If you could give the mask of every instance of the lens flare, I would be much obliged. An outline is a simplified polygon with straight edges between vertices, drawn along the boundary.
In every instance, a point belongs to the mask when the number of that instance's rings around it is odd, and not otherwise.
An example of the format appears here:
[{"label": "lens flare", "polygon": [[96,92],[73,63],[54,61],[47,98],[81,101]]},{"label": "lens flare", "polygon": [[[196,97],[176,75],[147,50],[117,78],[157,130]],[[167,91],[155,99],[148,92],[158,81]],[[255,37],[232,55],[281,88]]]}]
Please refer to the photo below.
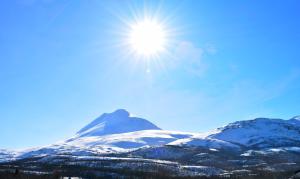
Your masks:
[{"label": "lens flare", "polygon": [[146,56],[147,57],[151,56],[156,55],[161,52],[164,51],[166,43],[166,34],[164,30],[163,26],[156,21],[155,20],[145,19],[130,26],[129,38],[128,40],[134,53],[138,55]]}]

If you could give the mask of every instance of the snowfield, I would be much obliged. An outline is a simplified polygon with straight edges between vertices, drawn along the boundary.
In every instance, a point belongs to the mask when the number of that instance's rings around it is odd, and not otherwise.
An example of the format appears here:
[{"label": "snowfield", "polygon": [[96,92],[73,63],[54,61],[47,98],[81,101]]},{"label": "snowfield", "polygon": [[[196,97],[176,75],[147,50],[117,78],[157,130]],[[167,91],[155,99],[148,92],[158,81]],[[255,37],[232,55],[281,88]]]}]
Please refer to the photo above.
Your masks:
[{"label": "snowfield", "polygon": [[128,132],[129,133],[116,134],[100,136],[81,137],[77,137],[67,140],[67,144],[71,145],[82,146],[86,146],[90,147],[102,145],[106,146],[110,146],[122,149],[130,149],[143,147],[148,146],[159,146],[164,145],[177,140],[194,136],[197,134],[189,133],[179,132],[160,130],[140,130],[142,131]]}]

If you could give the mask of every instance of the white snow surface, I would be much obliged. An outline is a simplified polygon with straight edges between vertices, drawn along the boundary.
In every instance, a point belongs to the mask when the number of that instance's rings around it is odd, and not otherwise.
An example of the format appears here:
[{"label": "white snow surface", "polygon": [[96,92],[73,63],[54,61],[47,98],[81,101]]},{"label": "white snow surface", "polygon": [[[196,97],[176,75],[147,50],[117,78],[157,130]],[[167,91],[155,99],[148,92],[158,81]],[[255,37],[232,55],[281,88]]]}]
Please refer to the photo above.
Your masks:
[{"label": "white snow surface", "polygon": [[237,145],[233,144],[229,142],[223,141],[218,139],[214,139],[209,137],[194,137],[190,138],[180,139],[170,143],[168,145],[188,146],[193,147],[201,147],[218,149],[225,148],[232,148],[237,149],[241,148]]},{"label": "white snow surface", "polygon": [[74,138],[67,140],[66,144],[70,145],[90,147],[103,146],[110,146],[123,149],[127,149],[138,148],[148,146],[159,146],[164,145],[179,139],[188,138],[196,135],[195,133],[181,132],[161,130],[141,130],[143,131],[138,131],[119,134],[115,134],[99,136],[82,137],[78,136]]}]

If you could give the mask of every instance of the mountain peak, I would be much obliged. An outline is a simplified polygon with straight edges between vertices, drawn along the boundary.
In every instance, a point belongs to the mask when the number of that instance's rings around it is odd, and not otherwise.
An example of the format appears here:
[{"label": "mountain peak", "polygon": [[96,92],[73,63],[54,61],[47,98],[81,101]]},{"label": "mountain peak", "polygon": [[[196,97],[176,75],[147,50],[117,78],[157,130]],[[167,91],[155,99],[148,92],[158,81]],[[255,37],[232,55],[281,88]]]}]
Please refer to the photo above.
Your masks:
[{"label": "mountain peak", "polygon": [[87,136],[99,136],[111,134],[115,134],[122,133],[138,131],[143,130],[161,130],[157,126],[150,122],[145,119],[136,117],[131,117],[129,112],[124,109],[119,109],[111,113],[105,113],[103,114],[87,125],[79,131],[77,133],[80,137]]},{"label": "mountain peak", "polygon": [[118,109],[116,110],[112,113],[110,113],[118,116],[129,117],[130,115],[130,114],[127,110],[123,109]]}]

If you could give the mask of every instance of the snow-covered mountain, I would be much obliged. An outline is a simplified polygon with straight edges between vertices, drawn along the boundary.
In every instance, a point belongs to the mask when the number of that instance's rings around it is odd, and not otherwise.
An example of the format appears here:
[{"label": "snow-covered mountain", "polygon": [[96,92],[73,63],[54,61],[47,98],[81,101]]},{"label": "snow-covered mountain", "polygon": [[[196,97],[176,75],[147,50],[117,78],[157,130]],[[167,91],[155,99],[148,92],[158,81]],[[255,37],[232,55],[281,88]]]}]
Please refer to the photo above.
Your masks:
[{"label": "snow-covered mountain", "polygon": [[[183,175],[187,172],[191,174],[208,174],[212,172],[215,174],[226,173],[226,170],[241,170],[254,171],[258,169],[269,170],[293,170],[300,166],[296,164],[300,162],[300,115],[287,120],[279,119],[259,118],[251,120],[233,122],[225,126],[209,132],[203,133],[196,133],[172,131],[163,130],[145,119],[133,117],[125,109],[120,109],[110,113],[105,113],[81,129],[72,137],[66,140],[42,147],[15,152],[6,150],[0,150],[0,166],[2,162],[25,161],[24,166],[36,167],[38,165],[43,163],[71,165],[78,162],[84,165],[90,165],[90,160],[96,163],[95,165],[106,163],[107,167],[112,167],[116,165],[116,161],[119,161],[118,165],[131,166],[144,170],[148,173],[147,165],[163,165],[163,170],[168,170],[172,173],[175,171]],[[182,161],[184,165],[180,164]]]},{"label": "snow-covered mountain", "polygon": [[[111,113],[105,113],[77,132],[75,136],[61,143],[55,145],[62,145],[75,146],[80,147],[97,149],[98,153],[122,152],[142,147],[153,146],[161,146],[176,140],[193,136],[193,133],[183,132],[168,131],[162,130],[158,127],[152,123],[144,119],[130,116],[129,112],[123,109],[119,109]],[[106,150],[98,150],[104,148]]]},{"label": "snow-covered mountain", "polygon": [[2,159],[6,156],[20,158],[58,154],[85,155],[98,155],[129,152],[142,148],[168,146],[191,147],[197,147],[211,149],[239,151],[252,148],[261,149],[275,147],[300,147],[300,123],[299,116],[293,118],[289,120],[261,118],[251,120],[234,122],[210,132],[204,133],[195,133],[171,131],[163,130],[145,119],[130,116],[129,112],[123,109],[119,109],[111,113],[105,113],[77,132],[75,136],[63,141],[47,146],[21,152],[19,155],[7,152],[3,152]]},{"label": "snow-covered mountain", "polygon": [[119,109],[111,113],[105,113],[87,125],[77,132],[78,137],[95,136],[99,136],[111,134],[116,134],[130,132],[145,130],[161,130],[157,126],[150,122],[144,119],[130,116],[129,112],[123,109]]},{"label": "snow-covered mountain", "polygon": [[72,137],[64,141],[47,146],[37,148],[20,153],[14,158],[24,158],[51,155],[62,155],[66,154],[73,155],[100,155],[115,153],[122,153],[131,151],[143,147],[148,147],[161,146],[177,140],[191,137],[197,134],[194,133],[162,130],[152,123],[144,119],[130,116],[129,112],[123,109],[119,109],[111,113],[105,113],[77,132],[74,137]]}]

